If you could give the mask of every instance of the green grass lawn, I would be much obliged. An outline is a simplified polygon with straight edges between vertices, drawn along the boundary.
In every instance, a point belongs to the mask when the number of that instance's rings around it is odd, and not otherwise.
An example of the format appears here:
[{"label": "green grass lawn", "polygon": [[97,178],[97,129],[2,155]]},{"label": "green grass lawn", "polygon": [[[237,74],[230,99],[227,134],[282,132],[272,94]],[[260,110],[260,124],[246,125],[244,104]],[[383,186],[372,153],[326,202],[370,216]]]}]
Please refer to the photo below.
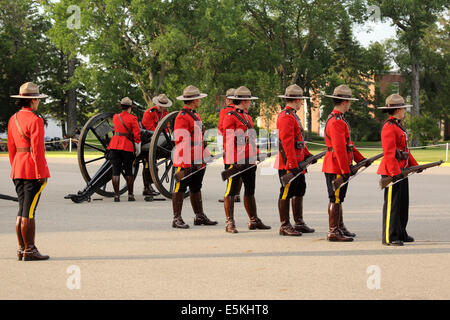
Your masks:
[{"label": "green grass lawn", "polygon": [[[446,151],[445,146],[441,147],[432,147],[416,149],[412,149],[412,153],[415,159],[419,162],[433,162],[441,160],[446,161]],[[362,142],[360,143],[355,143],[359,151],[366,157],[371,157],[376,155],[382,152],[381,146],[381,142]],[[77,152],[74,148],[72,152],[66,151],[47,151],[45,156],[51,157],[77,158]],[[320,152],[324,150],[324,146],[316,145],[312,144],[308,144],[308,148],[311,153],[315,154]],[[101,153],[93,150],[94,151],[86,151],[85,153],[86,157],[91,158],[95,158],[101,156]],[[0,152],[0,156],[7,156],[7,152]],[[450,161],[446,162],[450,164]],[[324,143],[322,142],[316,142],[319,143]]]}]

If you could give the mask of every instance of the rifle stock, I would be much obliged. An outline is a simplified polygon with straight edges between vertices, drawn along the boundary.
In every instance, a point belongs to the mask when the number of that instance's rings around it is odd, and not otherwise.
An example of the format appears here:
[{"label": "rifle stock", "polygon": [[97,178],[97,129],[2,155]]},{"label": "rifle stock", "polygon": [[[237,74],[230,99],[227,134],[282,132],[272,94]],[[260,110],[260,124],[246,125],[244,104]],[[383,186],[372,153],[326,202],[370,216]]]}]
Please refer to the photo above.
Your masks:
[{"label": "rifle stock", "polygon": [[[303,172],[308,166],[312,164],[312,162],[316,161],[325,156],[326,152],[327,151],[324,151],[311,157],[299,163],[299,168],[300,172]],[[282,176],[281,179],[282,185],[285,187],[290,181],[296,177],[297,176],[293,174],[295,173],[290,172]]]},{"label": "rifle stock", "polygon": [[[355,165],[350,168],[350,176],[356,175],[359,170],[363,167],[365,167],[368,162],[372,163],[385,155],[382,153],[379,154],[372,157],[359,162]],[[337,178],[332,182],[334,190],[336,190],[340,188],[340,187],[345,181],[344,177],[340,176],[341,177]]]},{"label": "rifle stock", "polygon": [[[256,162],[255,164],[240,164],[233,166],[233,168],[228,169],[221,172],[221,176],[223,181],[227,180],[232,176],[250,167],[251,166],[256,166]],[[269,153],[260,154],[258,158],[263,159],[258,162],[261,162],[265,160],[271,156],[271,152],[267,152]]]},{"label": "rifle stock", "polygon": [[[416,172],[420,170],[424,170],[432,167],[439,166],[444,162],[441,160],[439,161],[422,165],[415,166],[403,169],[401,173],[402,177],[402,178],[397,180],[397,181],[405,178],[412,173]],[[394,177],[389,176],[387,177],[381,178],[379,182],[380,189],[384,189],[385,188],[390,184],[396,182],[395,180],[394,182]]]}]

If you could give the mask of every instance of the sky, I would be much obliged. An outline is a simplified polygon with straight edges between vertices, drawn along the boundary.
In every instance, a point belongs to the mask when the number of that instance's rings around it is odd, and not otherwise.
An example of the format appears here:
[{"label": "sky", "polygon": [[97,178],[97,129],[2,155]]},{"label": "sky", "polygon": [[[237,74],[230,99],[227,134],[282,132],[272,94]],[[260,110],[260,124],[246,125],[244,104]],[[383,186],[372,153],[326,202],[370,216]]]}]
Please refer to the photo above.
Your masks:
[{"label": "sky", "polygon": [[355,25],[353,30],[354,36],[361,44],[363,46],[366,48],[370,45],[370,42],[381,42],[387,39],[391,38],[396,37],[396,27],[391,26],[389,22],[382,23],[380,22],[367,22],[362,26]]}]

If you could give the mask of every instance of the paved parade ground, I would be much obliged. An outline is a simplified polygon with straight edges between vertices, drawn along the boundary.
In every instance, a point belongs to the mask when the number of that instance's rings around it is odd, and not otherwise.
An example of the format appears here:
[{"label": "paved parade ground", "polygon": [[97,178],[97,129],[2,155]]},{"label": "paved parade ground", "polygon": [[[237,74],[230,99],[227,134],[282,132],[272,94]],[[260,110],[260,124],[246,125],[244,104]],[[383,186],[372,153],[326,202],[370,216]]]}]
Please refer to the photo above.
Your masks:
[{"label": "paved parade ground", "polygon": [[[220,221],[217,226],[193,226],[193,213],[188,199],[184,201],[183,218],[192,227],[187,230],[173,229],[171,225],[172,211],[170,201],[156,202],[144,202],[142,195],[142,177],[138,178],[135,185],[137,202],[127,202],[124,195],[121,203],[114,203],[112,198],[78,204],[63,198],[70,193],[75,193],[84,187],[76,159],[49,158],[48,162],[52,177],[43,193],[37,212],[37,228],[36,243],[41,253],[50,255],[51,259],[43,262],[17,262],[15,257],[17,242],[15,232],[16,203],[0,199],[0,299],[450,299],[450,167],[434,168],[410,177],[410,216],[408,231],[417,241],[402,247],[386,247],[381,244],[381,228],[383,192],[378,189],[378,178],[375,164],[351,182],[344,205],[344,220],[348,228],[358,235],[353,243],[330,243],[325,240],[328,225],[326,184],[319,164],[311,167],[307,176],[307,189],[304,204],[304,219],[317,232],[299,237],[283,237],[278,235],[279,223],[277,204],[279,188],[278,177],[267,167],[263,175],[258,171],[256,193],[259,217],[273,228],[267,231],[249,231],[246,226],[248,220],[242,202],[234,205],[238,234],[225,233],[225,217],[223,207],[217,200],[223,196],[225,184],[218,178],[223,165],[215,164],[207,169],[202,192],[205,211],[211,219]],[[9,177],[10,165],[7,157],[0,157],[0,194],[15,195],[13,185]]]}]

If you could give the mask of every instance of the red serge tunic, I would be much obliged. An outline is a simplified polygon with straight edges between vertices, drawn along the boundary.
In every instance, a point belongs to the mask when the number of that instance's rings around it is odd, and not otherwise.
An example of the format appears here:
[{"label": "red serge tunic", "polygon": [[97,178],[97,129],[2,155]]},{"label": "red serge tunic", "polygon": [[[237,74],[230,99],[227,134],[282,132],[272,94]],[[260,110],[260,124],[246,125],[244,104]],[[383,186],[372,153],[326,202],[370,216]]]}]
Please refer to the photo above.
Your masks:
[{"label": "red serge tunic", "polygon": [[[384,125],[381,134],[382,145],[384,156],[382,159],[379,167],[377,173],[381,175],[394,176],[400,174],[401,169],[419,165],[410,152],[407,143],[408,138],[406,130],[402,126],[399,120],[391,116],[390,116]],[[397,150],[409,153],[408,159],[401,160],[396,158]]]},{"label": "red serge tunic", "polygon": [[256,133],[248,130],[254,128],[254,124],[251,117],[246,110],[236,108],[226,113],[223,120],[223,141],[225,157],[224,158],[225,164],[235,164],[237,163],[242,164],[246,161],[243,159],[255,158],[259,151],[256,145]]},{"label": "red serge tunic", "polygon": [[[135,143],[140,143],[140,130],[137,118],[136,116],[132,115],[126,111],[121,111],[120,115],[124,123],[128,129],[133,134],[133,138]],[[127,136],[114,135],[111,140],[109,144],[108,149],[122,150],[129,152],[134,152],[134,148],[133,143],[129,140]],[[127,129],[123,126],[117,114],[115,114],[113,118],[114,130],[115,133],[119,133],[126,134],[128,133]]]},{"label": "red serge tunic", "polygon": [[[311,154],[304,143],[303,136],[303,129],[300,120],[296,114],[296,110],[288,106],[278,114],[277,122],[278,136],[286,156],[287,164],[284,163],[283,158],[280,151],[276,159],[274,167],[279,170],[290,170],[298,167],[298,163],[304,161],[305,157],[310,156]],[[303,144],[303,148],[296,148],[296,144]],[[278,147],[281,151],[281,146]]]},{"label": "red serge tunic", "polygon": [[[204,166],[203,161],[203,157],[205,150],[203,143],[203,126],[200,114],[186,106],[184,106],[177,116],[174,125],[175,147],[175,152],[173,159],[174,167],[188,168],[195,164]],[[190,150],[190,156],[184,154],[185,150]],[[208,153],[207,148],[205,153]],[[197,121],[193,118],[199,119]]]},{"label": "red serge tunic", "polygon": [[332,174],[338,174],[338,175],[350,173],[350,166],[353,161],[358,162],[362,161],[364,158],[356,148],[350,138],[350,131],[349,126],[345,119],[343,113],[335,109],[329,116],[325,129],[325,140],[327,148],[328,149],[325,156],[323,164],[322,172]]},{"label": "red serge tunic", "polygon": [[[30,139],[23,137],[20,133],[15,120],[15,114],[10,119],[8,125],[8,134],[7,141],[10,161],[12,169],[10,175],[12,179],[42,179],[51,177],[49,171],[45,157],[45,145],[44,138],[45,132],[43,119],[34,114],[31,108],[27,107],[23,107],[20,111],[16,113],[18,122],[23,134]],[[17,149],[20,148],[31,148],[31,152],[24,152]]]},{"label": "red serge tunic", "polygon": [[218,130],[220,135],[223,135],[223,120],[228,112],[236,109],[234,104],[231,104],[229,105],[221,110],[220,110],[218,126]]},{"label": "red serge tunic", "polygon": [[147,130],[151,131],[155,131],[156,128],[160,120],[164,118],[168,113],[164,108],[160,113],[157,106],[155,106],[145,111],[143,116],[142,123],[143,127]]}]

